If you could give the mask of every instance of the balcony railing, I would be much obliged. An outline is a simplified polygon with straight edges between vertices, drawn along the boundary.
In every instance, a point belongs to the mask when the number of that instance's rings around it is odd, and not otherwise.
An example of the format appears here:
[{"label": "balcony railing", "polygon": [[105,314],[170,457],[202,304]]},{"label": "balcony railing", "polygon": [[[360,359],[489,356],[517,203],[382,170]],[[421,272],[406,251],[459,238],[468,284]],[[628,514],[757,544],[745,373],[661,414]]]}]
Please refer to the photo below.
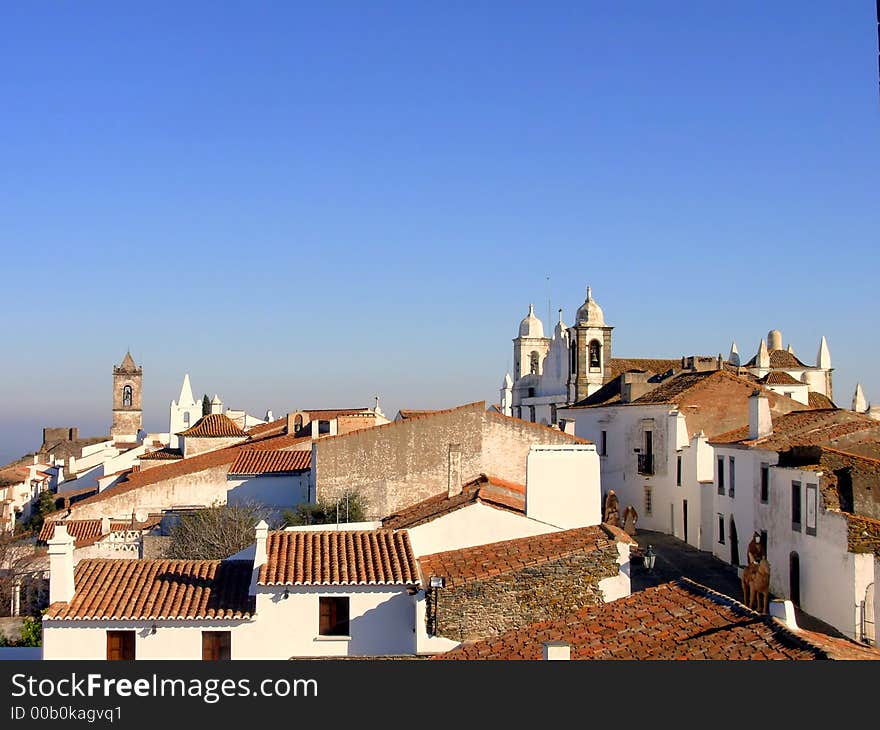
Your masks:
[{"label": "balcony railing", "polygon": [[653,454],[638,454],[638,473],[644,475],[654,475],[654,465]]}]

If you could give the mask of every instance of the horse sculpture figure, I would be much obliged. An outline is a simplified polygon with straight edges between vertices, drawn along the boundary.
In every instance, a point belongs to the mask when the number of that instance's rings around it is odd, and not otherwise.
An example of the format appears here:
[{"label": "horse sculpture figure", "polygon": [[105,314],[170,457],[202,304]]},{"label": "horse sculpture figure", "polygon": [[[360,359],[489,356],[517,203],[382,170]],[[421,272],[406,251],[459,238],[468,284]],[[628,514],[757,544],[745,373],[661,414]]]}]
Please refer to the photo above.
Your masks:
[{"label": "horse sculpture figure", "polygon": [[769,601],[770,565],[764,557],[759,563],[752,563],[743,570],[742,585],[744,597],[744,602],[749,608],[753,608],[760,613],[767,613]]}]

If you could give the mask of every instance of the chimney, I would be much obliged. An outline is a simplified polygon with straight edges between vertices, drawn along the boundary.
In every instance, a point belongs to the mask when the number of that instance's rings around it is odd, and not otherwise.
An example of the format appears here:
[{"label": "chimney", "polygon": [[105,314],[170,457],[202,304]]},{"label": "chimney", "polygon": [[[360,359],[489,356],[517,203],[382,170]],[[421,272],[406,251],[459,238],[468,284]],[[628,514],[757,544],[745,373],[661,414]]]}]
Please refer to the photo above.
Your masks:
[{"label": "chimney", "polygon": [[101,535],[107,535],[110,531],[111,525],[111,521],[109,517],[105,516],[101,518]]},{"label": "chimney", "polygon": [[462,456],[460,444],[449,444],[448,451],[448,497],[452,498],[462,493]]},{"label": "chimney", "polygon": [[771,435],[773,431],[772,418],[770,410],[769,400],[765,394],[761,391],[756,389],[749,398],[749,439],[753,440]]},{"label": "chimney", "polygon": [[621,402],[628,403],[634,401],[654,388],[655,384],[648,382],[649,377],[649,373],[642,371],[623,372],[621,384]]},{"label": "chimney", "polygon": [[717,357],[717,370],[722,370],[723,368],[723,357],[721,353],[719,353]]},{"label": "chimney", "polygon": [[287,415],[286,428],[286,433],[291,435],[295,433],[295,414],[289,412]]},{"label": "chimney", "polygon": [[560,641],[545,641],[543,644],[543,660],[571,660],[571,648],[569,643]]},{"label": "chimney", "polygon": [[73,475],[76,473],[76,457],[73,455],[69,455],[67,462],[67,470],[68,474]]},{"label": "chimney", "polygon": [[61,602],[69,602],[73,597],[75,591],[74,578],[74,539],[68,533],[65,525],[56,523],[52,539],[48,541],[48,550],[50,565],[50,574],[49,599],[50,603]]},{"label": "chimney", "polygon": [[253,563],[252,576],[249,593],[251,595],[256,595],[256,586],[259,578],[260,568],[267,563],[268,558],[267,553],[268,531],[268,525],[265,520],[261,520],[255,527],[255,551]]},{"label": "chimney", "polygon": [[783,338],[780,330],[776,329],[768,332],[767,339],[767,346],[768,350],[783,350]]},{"label": "chimney", "polygon": [[789,629],[798,630],[799,628],[796,620],[796,616],[793,604],[791,600],[774,599],[769,602],[769,614],[774,617],[782,621]]}]

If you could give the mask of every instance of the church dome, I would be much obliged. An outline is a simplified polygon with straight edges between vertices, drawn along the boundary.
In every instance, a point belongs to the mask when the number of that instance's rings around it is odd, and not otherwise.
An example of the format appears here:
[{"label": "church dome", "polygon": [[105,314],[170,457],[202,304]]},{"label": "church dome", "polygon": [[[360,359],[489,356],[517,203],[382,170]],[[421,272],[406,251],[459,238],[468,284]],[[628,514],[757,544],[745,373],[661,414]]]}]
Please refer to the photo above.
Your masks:
[{"label": "church dome", "polygon": [[528,315],[520,322],[519,333],[519,337],[543,338],[544,334],[542,322],[535,315],[533,305],[530,303]]},{"label": "church dome", "polygon": [[576,317],[576,323],[584,323],[593,326],[605,327],[603,310],[592,297],[591,287],[587,287],[587,297],[583,305],[578,309]]}]

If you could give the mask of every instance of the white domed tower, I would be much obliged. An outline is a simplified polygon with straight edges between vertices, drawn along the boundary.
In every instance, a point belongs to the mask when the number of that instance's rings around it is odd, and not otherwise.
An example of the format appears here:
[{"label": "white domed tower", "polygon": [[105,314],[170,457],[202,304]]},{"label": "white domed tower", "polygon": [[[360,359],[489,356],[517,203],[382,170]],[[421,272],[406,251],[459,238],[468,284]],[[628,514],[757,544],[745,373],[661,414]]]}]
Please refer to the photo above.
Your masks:
[{"label": "white domed tower", "polygon": [[575,403],[599,389],[605,383],[606,365],[611,359],[612,327],[605,324],[603,310],[593,298],[591,288],[587,286],[587,297],[582,306],[578,309],[574,324],[570,331],[571,338],[570,357],[569,398]]},{"label": "white domed tower", "polygon": [[518,337],[514,338],[514,377],[515,381],[529,374],[540,375],[542,371],[542,364],[549,350],[550,340],[544,336],[543,324],[540,319],[535,316],[533,305],[530,303],[528,315],[520,322]]}]

